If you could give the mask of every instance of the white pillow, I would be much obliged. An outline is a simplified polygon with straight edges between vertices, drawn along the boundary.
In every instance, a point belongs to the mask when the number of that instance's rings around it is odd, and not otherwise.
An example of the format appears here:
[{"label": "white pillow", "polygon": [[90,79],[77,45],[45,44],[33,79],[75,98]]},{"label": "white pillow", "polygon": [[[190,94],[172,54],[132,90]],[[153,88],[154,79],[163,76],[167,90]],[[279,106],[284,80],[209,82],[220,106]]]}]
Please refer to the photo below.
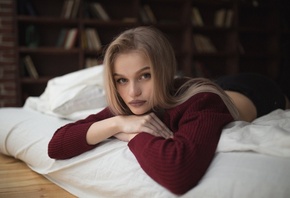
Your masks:
[{"label": "white pillow", "polygon": [[105,93],[103,89],[94,85],[87,85],[81,86],[80,85],[81,89],[77,87],[72,88],[64,92],[55,99],[53,108],[52,109],[53,112],[62,115],[66,115],[71,114],[78,111],[82,111],[91,109],[100,108],[106,106],[106,102]]},{"label": "white pillow", "polygon": [[87,68],[58,77],[49,80],[46,89],[40,97],[29,97],[26,102],[24,106],[28,107],[41,112],[65,118],[71,117],[69,115],[80,111],[86,111],[92,109],[99,109],[104,107],[107,105],[105,97],[105,92],[103,86],[103,65],[100,65],[88,68]]}]

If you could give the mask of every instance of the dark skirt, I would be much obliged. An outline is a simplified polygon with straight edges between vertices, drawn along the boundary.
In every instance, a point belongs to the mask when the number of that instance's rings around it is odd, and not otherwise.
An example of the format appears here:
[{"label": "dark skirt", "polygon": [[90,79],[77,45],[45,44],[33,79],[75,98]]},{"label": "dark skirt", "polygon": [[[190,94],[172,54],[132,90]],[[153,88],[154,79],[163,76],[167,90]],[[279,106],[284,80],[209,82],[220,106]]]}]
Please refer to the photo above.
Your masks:
[{"label": "dark skirt", "polygon": [[230,91],[235,91],[240,93],[248,97],[254,104],[257,110],[257,117],[259,117],[269,113],[274,110],[279,109],[285,109],[286,101],[285,96],[279,86],[272,80],[264,76],[258,74],[246,73],[241,73],[241,74],[225,76],[219,78],[215,81],[222,89]]}]

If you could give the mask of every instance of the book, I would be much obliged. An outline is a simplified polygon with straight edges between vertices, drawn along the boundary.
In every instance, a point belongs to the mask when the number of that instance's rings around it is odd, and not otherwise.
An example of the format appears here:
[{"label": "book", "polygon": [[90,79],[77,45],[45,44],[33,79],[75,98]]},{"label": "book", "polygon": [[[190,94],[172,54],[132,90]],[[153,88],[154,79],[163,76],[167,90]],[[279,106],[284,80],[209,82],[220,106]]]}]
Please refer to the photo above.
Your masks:
[{"label": "book", "polygon": [[72,28],[69,30],[68,31],[66,35],[64,46],[65,49],[69,49],[73,48],[76,42],[77,35],[78,33],[78,29],[76,28]]},{"label": "book", "polygon": [[39,75],[33,62],[31,57],[28,55],[26,55],[23,60],[24,60],[24,63],[28,73],[30,77],[32,77],[36,79],[39,78]]},{"label": "book", "polygon": [[150,20],[147,14],[144,9],[145,8],[141,8],[139,14],[140,12],[140,17],[143,23],[147,24],[150,23]]},{"label": "book", "polygon": [[231,27],[232,26],[234,13],[232,9],[228,9],[226,14],[225,23],[225,27]]},{"label": "book", "polygon": [[86,58],[85,63],[85,68],[96,66],[102,64],[102,61],[96,58]]},{"label": "book", "polygon": [[157,20],[150,6],[146,4],[142,6],[144,7],[143,8],[145,13],[149,20],[149,22],[153,23],[153,24],[157,23]]},{"label": "book", "polygon": [[204,35],[199,34],[195,34],[194,36],[193,34],[193,41],[195,42],[193,42],[195,49],[199,52],[204,52],[208,53],[215,52],[218,50],[216,48],[211,41],[210,38]]},{"label": "book", "polygon": [[60,17],[64,18],[65,13],[67,8],[68,0],[65,0],[62,7],[60,15]]},{"label": "book", "polygon": [[65,0],[63,6],[61,14],[61,17],[64,18],[69,19],[71,16],[72,11],[74,3],[74,0]]},{"label": "book", "polygon": [[23,60],[18,63],[20,63],[20,67],[18,68],[20,68],[19,73],[20,71],[20,76],[23,77],[25,77],[30,76],[26,67],[26,64],[24,62],[24,58],[21,59]]},{"label": "book", "polygon": [[86,49],[88,48],[88,39],[86,33],[86,31],[84,30],[82,30],[81,35],[81,48]]},{"label": "book", "polygon": [[230,27],[232,25],[233,17],[234,13],[232,9],[219,9],[221,10],[217,10],[214,17],[214,25],[217,27]]},{"label": "book", "polygon": [[85,29],[86,40],[88,42],[86,43],[87,49],[91,49],[90,50],[94,49],[93,44],[93,40],[92,42],[93,38],[92,40],[91,28],[89,28]]},{"label": "book", "polygon": [[91,5],[90,3],[92,14],[92,15],[100,19],[105,21],[109,21],[110,19],[109,15],[108,14],[104,8],[100,3],[92,3]]},{"label": "book", "polygon": [[198,8],[197,7],[193,7],[192,10],[192,16],[191,14],[192,18],[191,16],[192,22],[192,24],[196,26],[203,26],[204,24],[204,22],[200,12]]},{"label": "book", "polygon": [[215,12],[214,21],[214,25],[217,27],[224,27],[225,25],[226,9],[220,9]]},{"label": "book", "polygon": [[96,29],[92,28],[87,28],[85,31],[87,38],[87,43],[88,49],[95,50],[101,50],[102,48],[102,46],[100,38],[98,33]]},{"label": "book", "polygon": [[100,38],[98,33],[96,29],[92,29],[92,35],[94,46],[93,44],[94,48],[94,49],[99,50],[103,49],[102,48],[102,46]]},{"label": "book", "polygon": [[65,42],[66,34],[67,36],[68,30],[65,28],[64,28],[60,30],[60,33],[56,43],[56,47],[63,47]]},{"label": "book", "polygon": [[76,18],[78,14],[81,0],[74,0],[73,9],[72,7],[71,17],[69,18]]}]

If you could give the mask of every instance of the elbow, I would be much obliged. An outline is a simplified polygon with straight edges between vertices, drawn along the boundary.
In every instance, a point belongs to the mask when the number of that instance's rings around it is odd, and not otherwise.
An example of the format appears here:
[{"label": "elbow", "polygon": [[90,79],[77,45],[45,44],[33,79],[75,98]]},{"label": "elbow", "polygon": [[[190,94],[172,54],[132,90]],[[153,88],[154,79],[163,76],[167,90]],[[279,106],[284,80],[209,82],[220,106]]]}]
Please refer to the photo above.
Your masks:
[{"label": "elbow", "polygon": [[176,164],[170,172],[172,173],[170,174],[169,174],[165,177],[164,177],[160,183],[163,183],[163,186],[167,188],[168,190],[177,195],[182,195],[186,193],[193,188],[198,185],[200,181],[203,177],[207,171],[208,165],[192,163],[188,163],[186,166],[184,163],[180,163],[180,167]]},{"label": "elbow", "polygon": [[52,159],[62,159],[56,154],[55,153],[55,152],[48,151],[48,156]]},{"label": "elbow", "polygon": [[203,177],[205,171],[197,167],[192,164],[187,164],[187,166],[182,163],[179,165],[175,163],[170,168],[154,174],[151,173],[153,172],[147,172],[155,181],[164,187],[171,192],[177,195],[182,195],[186,193],[197,185],[202,177]]},{"label": "elbow", "polygon": [[192,187],[188,188],[176,188],[176,186],[168,186],[170,187],[166,188],[174,194],[180,196],[184,194],[190,190],[191,188],[192,190]]},{"label": "elbow", "polygon": [[186,176],[181,178],[182,177],[174,178],[168,178],[167,182],[164,182],[164,188],[165,186],[168,190],[177,195],[182,195],[186,193],[197,185],[200,179],[201,178],[195,178],[189,175]]},{"label": "elbow", "polygon": [[53,159],[65,159],[62,154],[61,149],[55,142],[51,141],[50,141],[48,145],[48,156]]},{"label": "elbow", "polygon": [[190,161],[186,161],[186,159],[182,159],[183,162],[176,163],[172,163],[172,164],[171,168],[166,170],[166,174],[165,172],[158,174],[159,176],[159,182],[157,178],[157,182],[158,182],[166,188],[173,193],[177,195],[182,195],[186,193],[196,186],[197,186],[200,181],[206,172],[208,167],[207,165],[196,163],[194,163]]},{"label": "elbow", "polygon": [[58,155],[59,151],[58,153],[55,148],[50,144],[52,143],[49,143],[48,146],[48,156],[53,159],[59,159],[59,153]]}]

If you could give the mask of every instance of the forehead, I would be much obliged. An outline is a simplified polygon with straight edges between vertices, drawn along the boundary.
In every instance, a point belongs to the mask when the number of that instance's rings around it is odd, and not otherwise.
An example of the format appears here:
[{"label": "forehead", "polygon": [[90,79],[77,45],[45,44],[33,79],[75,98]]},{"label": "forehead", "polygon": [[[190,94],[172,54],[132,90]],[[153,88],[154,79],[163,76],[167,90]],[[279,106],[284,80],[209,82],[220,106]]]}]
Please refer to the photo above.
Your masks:
[{"label": "forehead", "polygon": [[113,67],[113,72],[116,73],[126,73],[132,71],[136,71],[146,66],[147,67],[149,66],[150,68],[150,62],[148,58],[144,54],[144,53],[137,51],[129,51],[131,52],[122,53],[116,56]]}]

